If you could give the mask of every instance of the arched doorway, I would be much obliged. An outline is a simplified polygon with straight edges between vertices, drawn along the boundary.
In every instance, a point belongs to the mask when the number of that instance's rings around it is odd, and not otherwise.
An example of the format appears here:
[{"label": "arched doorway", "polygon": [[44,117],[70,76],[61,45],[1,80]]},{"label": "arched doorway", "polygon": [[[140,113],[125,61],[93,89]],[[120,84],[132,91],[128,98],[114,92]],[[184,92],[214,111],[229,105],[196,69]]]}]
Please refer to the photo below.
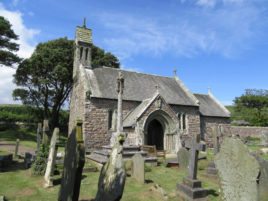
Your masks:
[{"label": "arched doorway", "polygon": [[158,120],[154,119],[148,124],[148,128],[147,135],[148,135],[147,142],[148,145],[155,145],[157,150],[163,150],[164,148],[164,132],[163,128],[161,124]]}]

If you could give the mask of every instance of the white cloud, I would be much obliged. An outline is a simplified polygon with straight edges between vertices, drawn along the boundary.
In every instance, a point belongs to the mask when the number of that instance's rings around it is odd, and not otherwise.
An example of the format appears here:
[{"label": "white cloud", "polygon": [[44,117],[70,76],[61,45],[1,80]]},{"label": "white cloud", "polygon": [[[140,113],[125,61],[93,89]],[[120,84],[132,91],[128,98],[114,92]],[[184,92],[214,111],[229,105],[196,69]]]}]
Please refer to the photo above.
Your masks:
[{"label": "white cloud", "polygon": [[[12,28],[17,35],[19,35],[19,40],[16,42],[20,45],[20,49],[17,53],[20,57],[25,58],[26,58],[30,57],[35,47],[35,40],[34,42],[35,37],[39,32],[39,30],[33,29],[26,27],[26,26],[23,21],[23,15],[21,12],[17,11],[13,11],[7,10],[0,2],[0,15],[5,17],[12,24]],[[16,85],[12,82],[13,78],[13,74],[15,73],[15,70],[8,67],[0,67],[0,103],[14,103],[13,99],[12,98],[12,92]],[[18,3],[18,1],[14,1],[14,3]]]},{"label": "white cloud", "polygon": [[23,15],[21,12],[17,11],[11,11],[7,10],[0,2],[0,15],[3,16],[8,19],[11,24],[12,24],[12,28],[17,35],[19,35],[19,39],[18,42],[20,45],[20,50],[18,51],[18,55],[21,57],[26,58],[30,57],[35,47],[35,43],[34,38],[40,31],[36,29],[27,28],[23,21]]},{"label": "white cloud", "polygon": [[203,9],[198,6],[191,8],[187,11],[181,10],[176,14],[171,14],[166,20],[162,15],[161,17],[135,16],[128,14],[101,13],[97,17],[105,27],[105,31],[110,34],[104,37],[103,42],[107,49],[114,53],[122,59],[125,59],[137,54],[148,54],[157,56],[165,54],[175,54],[179,56],[190,57],[201,54],[215,54],[227,57],[234,57],[250,49],[256,42],[264,29],[260,26],[267,25],[267,16],[263,15],[264,9],[252,3],[243,3],[243,0],[196,0],[195,3],[197,2],[213,6],[219,1],[223,4],[214,8],[207,9]]}]

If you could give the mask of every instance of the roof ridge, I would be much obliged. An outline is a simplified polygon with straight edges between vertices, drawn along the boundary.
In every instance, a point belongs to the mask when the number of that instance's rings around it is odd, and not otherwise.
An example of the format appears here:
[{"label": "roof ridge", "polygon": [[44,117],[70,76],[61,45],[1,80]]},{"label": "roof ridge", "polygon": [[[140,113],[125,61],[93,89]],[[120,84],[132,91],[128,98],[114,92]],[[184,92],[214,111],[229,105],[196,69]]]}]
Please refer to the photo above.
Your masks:
[{"label": "roof ridge", "polygon": [[[173,79],[175,78],[172,76],[166,76],[153,74],[141,72],[139,72],[123,69],[115,68],[104,66],[102,66],[102,68],[115,70],[120,71],[124,71],[133,73],[147,75],[159,77],[163,77]],[[92,70],[99,69],[100,69],[100,68],[96,68]]]}]

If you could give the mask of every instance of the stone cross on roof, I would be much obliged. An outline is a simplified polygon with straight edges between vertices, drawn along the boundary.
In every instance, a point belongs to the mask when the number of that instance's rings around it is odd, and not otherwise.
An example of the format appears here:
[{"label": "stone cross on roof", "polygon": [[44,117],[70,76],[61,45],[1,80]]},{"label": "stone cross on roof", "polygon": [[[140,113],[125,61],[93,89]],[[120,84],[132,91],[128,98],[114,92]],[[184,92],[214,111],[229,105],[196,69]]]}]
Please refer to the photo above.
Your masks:
[{"label": "stone cross on roof", "polygon": [[177,69],[175,69],[173,70],[174,76],[177,76]]},{"label": "stone cross on roof", "polygon": [[205,151],[206,147],[206,145],[202,143],[200,143],[200,135],[195,135],[190,142],[186,143],[185,142],[185,147],[190,149],[190,153],[189,170],[189,178],[194,180],[197,179],[197,169],[198,155],[199,151]]}]

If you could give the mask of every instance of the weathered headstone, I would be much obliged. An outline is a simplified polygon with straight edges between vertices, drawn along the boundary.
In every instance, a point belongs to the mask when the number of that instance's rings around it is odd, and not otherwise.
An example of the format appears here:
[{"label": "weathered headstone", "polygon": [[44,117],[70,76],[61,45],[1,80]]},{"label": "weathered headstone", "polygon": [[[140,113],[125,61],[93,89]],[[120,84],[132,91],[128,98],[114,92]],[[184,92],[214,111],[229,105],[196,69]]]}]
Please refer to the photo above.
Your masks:
[{"label": "weathered headstone", "polygon": [[186,148],[182,147],[181,147],[177,153],[177,155],[179,166],[180,168],[187,169],[189,165],[189,161],[190,155],[189,151]]},{"label": "weathered headstone", "polygon": [[42,132],[42,123],[38,123],[37,132],[36,141],[37,139],[37,153],[39,151],[41,143],[42,143],[42,134],[41,136]]},{"label": "weathered headstone", "polygon": [[260,139],[262,141],[260,142],[262,146],[268,146],[268,131],[262,131]]},{"label": "weathered headstone", "polygon": [[144,161],[144,159],[140,153],[136,153],[132,158],[132,177],[138,181],[139,183],[143,184],[145,179]]},{"label": "weathered headstone", "polygon": [[69,137],[68,138],[67,143],[65,148],[64,167],[63,173],[62,175],[61,186],[59,194],[58,201],[78,201],[79,198],[80,188],[82,177],[83,168],[85,163],[85,151],[83,139],[82,128],[82,121],[77,121],[76,130],[73,130]]},{"label": "weathered headstone", "polygon": [[223,141],[220,152],[216,155],[215,159],[215,163],[219,173],[221,183],[221,187],[223,191],[223,199],[226,201],[257,201],[257,186],[256,179],[258,175],[259,171],[259,166],[257,160],[251,155],[250,155],[247,147],[240,139],[234,138],[226,137]]},{"label": "weathered headstone", "polygon": [[59,133],[59,129],[57,128],[55,128],[53,132],[53,134],[51,140],[50,146],[49,155],[47,163],[46,170],[44,178],[45,182],[44,186],[46,187],[50,187],[53,186],[53,182],[51,178],[54,174],[54,170],[56,158],[57,150],[57,146],[56,144],[58,139]]},{"label": "weathered headstone", "polygon": [[[221,133],[220,128],[219,126],[214,126],[212,127],[213,143],[213,148],[214,156],[216,156],[216,153],[217,155],[220,149],[220,136],[221,138],[220,133]],[[207,168],[207,174],[210,176],[217,176],[218,170],[217,171],[216,166],[214,161],[210,161],[210,162]]]},{"label": "weathered headstone", "polygon": [[255,157],[259,164],[260,168],[259,174],[257,178],[257,183],[258,197],[258,201],[267,201],[268,197],[268,161],[263,159],[259,155],[253,154],[254,158]]},{"label": "weathered headstone", "polygon": [[123,143],[125,139],[125,138],[124,134],[120,134],[118,135],[117,136],[117,141],[114,145],[108,161],[107,162],[103,167],[100,174],[98,185],[98,190],[95,201],[119,201],[121,198],[123,194],[125,184],[126,174],[123,161]]},{"label": "weathered headstone", "polygon": [[18,157],[19,147],[20,140],[18,139],[16,140],[15,151],[15,155],[14,153],[15,158]]},{"label": "weathered headstone", "polygon": [[34,157],[31,153],[27,152],[25,154],[24,161],[24,165],[25,169],[26,169],[30,168],[34,160]]},{"label": "weathered headstone", "polygon": [[205,151],[206,147],[206,145],[202,143],[200,143],[200,135],[196,135],[195,137],[194,135],[190,144],[185,144],[186,147],[190,148],[190,158],[188,172],[189,170],[188,176],[183,179],[183,183],[181,184],[177,184],[177,189],[179,196],[183,197],[185,199],[192,200],[201,199],[205,199],[207,195],[207,190],[202,188],[202,186],[201,181],[197,180],[198,157],[199,151]]},{"label": "weathered headstone", "polygon": [[43,130],[42,143],[44,144],[48,144],[49,142],[49,124],[48,120],[44,120],[43,123]]}]

